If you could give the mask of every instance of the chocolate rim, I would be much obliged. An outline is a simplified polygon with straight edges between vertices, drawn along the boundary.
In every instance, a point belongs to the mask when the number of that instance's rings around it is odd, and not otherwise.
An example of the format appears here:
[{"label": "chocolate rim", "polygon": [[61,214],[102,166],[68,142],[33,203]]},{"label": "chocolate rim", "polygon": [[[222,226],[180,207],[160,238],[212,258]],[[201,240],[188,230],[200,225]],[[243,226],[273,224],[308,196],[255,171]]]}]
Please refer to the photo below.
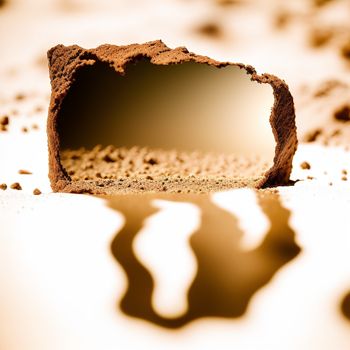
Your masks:
[{"label": "chocolate rim", "polygon": [[[252,80],[264,84],[268,84],[273,88],[274,102],[269,119],[276,144],[272,167],[263,174],[262,179],[255,183],[256,189],[288,184],[292,166],[293,156],[297,147],[297,137],[295,119],[295,112],[293,98],[286,83],[274,75],[268,74],[258,75],[252,66],[239,63],[225,62],[220,62],[205,56],[201,56],[190,52],[184,47],[180,47],[173,49],[168,48],[162,41],[158,40],[141,44],[133,44],[125,46],[118,46],[105,44],[93,49],[85,49],[76,45],[70,46],[58,45],[52,48],[48,52],[49,69],[51,84],[51,97],[48,115],[47,126],[49,157],[49,178],[53,192],[77,192],[72,185],[72,180],[63,167],[60,160],[60,141],[57,129],[57,119],[64,99],[76,78],[76,74],[82,67],[91,66],[98,62],[106,63],[120,74],[124,74],[126,65],[141,58],[148,58],[152,64],[162,65],[179,64],[186,62],[192,62],[206,64],[216,67],[235,66],[245,70]],[[85,190],[78,191],[99,194],[99,190],[91,190],[91,186],[86,186]]]}]

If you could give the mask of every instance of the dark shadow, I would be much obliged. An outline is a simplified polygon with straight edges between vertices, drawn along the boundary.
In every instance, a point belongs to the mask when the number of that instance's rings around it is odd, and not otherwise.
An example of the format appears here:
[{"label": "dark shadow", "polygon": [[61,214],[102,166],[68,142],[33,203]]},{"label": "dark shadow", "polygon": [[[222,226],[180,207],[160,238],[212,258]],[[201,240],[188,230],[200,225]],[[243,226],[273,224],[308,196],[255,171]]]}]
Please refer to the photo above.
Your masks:
[{"label": "dark shadow", "polygon": [[349,321],[350,321],[350,290],[343,298],[343,299],[340,306],[341,311],[344,317]]},{"label": "dark shadow", "polygon": [[[270,222],[271,226],[260,246],[252,251],[245,251],[241,249],[239,244],[243,233],[238,226],[237,219],[231,214],[212,203],[209,196],[200,195],[160,196],[149,195],[114,197],[109,198],[109,206],[124,215],[126,221],[124,226],[120,232],[116,234],[111,246],[112,254],[121,265],[126,273],[128,281],[128,288],[120,303],[121,310],[127,315],[145,320],[162,327],[175,329],[184,326],[194,320],[205,317],[237,318],[244,314],[252,297],[256,292],[270,281],[277,271],[299,254],[301,250],[295,241],[295,234],[288,224],[290,212],[281,205],[278,194],[258,194],[259,203]],[[197,260],[198,270],[188,293],[188,311],[183,316],[176,318],[165,318],[160,316],[152,309],[151,300],[154,284],[151,274],[139,261],[132,251],[132,245],[133,241],[143,225],[144,220],[157,211],[151,204],[152,200],[156,198],[184,202],[190,202],[198,206],[201,211],[201,225],[198,230],[194,232],[190,239],[190,243]]]}]

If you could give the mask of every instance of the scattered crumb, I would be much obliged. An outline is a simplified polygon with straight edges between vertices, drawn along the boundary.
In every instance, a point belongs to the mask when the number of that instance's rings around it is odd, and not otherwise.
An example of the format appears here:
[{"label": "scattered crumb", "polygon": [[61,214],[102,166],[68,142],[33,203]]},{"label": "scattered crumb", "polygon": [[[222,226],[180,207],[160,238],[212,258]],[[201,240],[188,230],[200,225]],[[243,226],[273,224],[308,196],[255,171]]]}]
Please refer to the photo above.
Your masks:
[{"label": "scattered crumb", "polygon": [[18,172],[19,174],[26,175],[30,175],[33,173],[27,170],[20,169]]},{"label": "scattered crumb", "polygon": [[5,126],[9,125],[9,117],[7,116],[3,116],[1,117],[0,118],[0,125]]},{"label": "scattered crumb", "polygon": [[42,193],[39,189],[35,188],[33,191],[33,194],[36,195],[40,195]]},{"label": "scattered crumb", "polygon": [[312,176],[307,176],[307,179],[312,180],[315,178]]},{"label": "scattered crumb", "polygon": [[32,123],[32,129],[34,130],[38,130],[39,128],[39,126],[38,125],[34,123],[33,125]]},{"label": "scattered crumb", "polygon": [[221,37],[223,33],[221,28],[218,24],[210,22],[199,27],[197,30],[199,33],[210,37],[215,38]]},{"label": "scattered crumb", "polygon": [[322,134],[322,130],[320,129],[316,129],[316,130],[309,132],[305,137],[305,141],[308,142],[312,142],[316,141],[318,137]]},{"label": "scattered crumb", "polygon": [[306,170],[307,170],[311,169],[311,165],[307,162],[305,161],[300,164],[301,169]]},{"label": "scattered crumb", "polygon": [[341,48],[341,54],[344,59],[349,60],[350,60],[350,41],[348,41],[348,42],[344,44]]},{"label": "scattered crumb", "polygon": [[334,112],[334,118],[339,121],[346,122],[350,121],[350,106],[348,105],[344,105]]},{"label": "scattered crumb", "polygon": [[329,186],[333,186],[333,183],[331,182],[329,182]]},{"label": "scattered crumb", "polygon": [[10,186],[11,189],[18,190],[22,190],[22,188],[20,184],[21,183],[16,182],[14,183]]},{"label": "scattered crumb", "polygon": [[27,133],[28,132],[28,128],[26,127],[22,127],[22,129],[21,129],[23,133]]},{"label": "scattered crumb", "polygon": [[24,100],[26,96],[25,95],[24,93],[18,93],[15,97],[16,100],[19,101]]},{"label": "scattered crumb", "polygon": [[309,41],[311,46],[315,48],[319,48],[324,46],[330,42],[333,38],[335,33],[331,30],[326,28],[314,28],[310,33]]},{"label": "scattered crumb", "polygon": [[0,184],[0,189],[2,190],[6,190],[7,189],[7,185],[5,183],[1,183],[3,184]]},{"label": "scattered crumb", "polygon": [[343,181],[347,181],[347,176],[344,176],[340,179]]},{"label": "scattered crumb", "polygon": [[343,175],[347,175],[348,174],[347,170],[343,169],[342,172]]}]

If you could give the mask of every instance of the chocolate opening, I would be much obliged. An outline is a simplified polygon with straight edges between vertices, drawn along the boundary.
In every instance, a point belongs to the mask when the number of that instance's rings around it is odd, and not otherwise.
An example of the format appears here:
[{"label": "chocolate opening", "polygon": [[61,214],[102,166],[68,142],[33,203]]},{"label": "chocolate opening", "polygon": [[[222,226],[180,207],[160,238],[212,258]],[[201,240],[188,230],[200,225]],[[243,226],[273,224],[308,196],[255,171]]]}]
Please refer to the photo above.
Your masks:
[{"label": "chocolate opening", "polygon": [[[76,71],[75,80],[63,102],[58,115],[58,127],[61,163],[73,182],[98,180],[102,187],[104,179],[110,187],[111,181],[119,181],[118,188],[131,185],[122,182],[131,178],[138,179],[128,189],[166,190],[170,177],[180,178],[173,191],[208,189],[212,190],[235,187],[238,178],[241,186],[243,181],[257,181],[273,164],[276,144],[269,121],[273,100],[272,87],[252,82],[246,72],[237,66],[215,67],[205,64],[190,62],[168,65],[153,64],[146,58],[128,63],[122,76],[106,63],[98,62],[92,65],[87,65]],[[148,181],[142,184],[142,177],[148,177]]]}]

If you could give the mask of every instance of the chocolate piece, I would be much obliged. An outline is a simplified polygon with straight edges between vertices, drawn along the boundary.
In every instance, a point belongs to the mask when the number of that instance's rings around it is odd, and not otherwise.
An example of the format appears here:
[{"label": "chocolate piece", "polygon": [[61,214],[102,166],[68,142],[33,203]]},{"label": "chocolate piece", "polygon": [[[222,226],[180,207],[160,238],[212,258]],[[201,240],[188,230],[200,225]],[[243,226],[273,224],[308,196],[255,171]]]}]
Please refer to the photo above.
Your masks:
[{"label": "chocolate piece", "polygon": [[0,189],[2,190],[6,190],[7,189],[7,185],[5,183],[1,183],[3,184],[0,184]]},{"label": "chocolate piece", "polygon": [[334,118],[339,121],[346,122],[350,121],[350,107],[349,105],[345,105],[341,107],[334,112]]},{"label": "chocolate piece", "polygon": [[30,175],[33,173],[27,170],[21,169],[17,172],[20,174],[25,175]]},{"label": "chocolate piece", "polygon": [[307,162],[305,161],[300,164],[301,169],[306,170],[307,170],[311,169],[311,165]]},{"label": "chocolate piece", "polygon": [[[200,169],[192,168],[193,172],[187,176],[178,178],[172,174],[162,176],[163,182],[158,175],[157,181],[151,181],[145,177],[151,175],[155,179],[154,172],[150,173],[151,169],[163,166],[157,158],[179,157],[180,153],[162,152],[158,150],[134,149],[115,152],[111,147],[104,149],[98,147],[91,150],[78,150],[75,155],[61,152],[61,146],[64,141],[58,127],[62,113],[65,100],[73,86],[80,78],[79,73],[83,68],[97,69],[98,65],[104,64],[114,69],[116,75],[123,75],[128,64],[136,62],[143,58],[148,58],[152,66],[179,65],[190,62],[219,68],[234,66],[244,70],[250,77],[252,81],[264,84],[269,84],[273,88],[274,102],[270,117],[270,122],[276,145],[272,167],[266,169],[261,173],[256,173],[245,179],[243,172],[236,177],[232,177],[225,183],[226,174],[221,180],[226,188],[247,186],[259,188],[287,184],[292,168],[292,159],[297,147],[294,104],[293,99],[285,82],[274,76],[269,74],[258,75],[253,67],[237,63],[219,62],[204,56],[199,56],[189,52],[186,48],[181,47],[171,50],[160,41],[155,41],[140,45],[136,44],[124,46],[103,45],[95,49],[84,49],[76,45],[67,47],[59,45],[51,49],[48,54],[52,92],[47,125],[49,153],[49,175],[52,189],[56,192],[70,192],[104,194],[132,191],[156,191],[167,190],[176,192],[180,189],[186,188],[191,191],[191,186],[197,187],[193,192],[205,192],[218,189],[213,187],[213,177],[207,176],[196,176],[203,171],[201,167],[210,172],[210,168],[205,168],[199,154],[185,156],[191,159],[191,164],[199,159]],[[106,178],[100,169],[94,169],[94,165],[97,160],[107,169],[113,165],[119,166],[123,164],[126,172],[122,178],[114,178],[108,174]],[[86,171],[84,178],[74,179],[73,174],[84,167]],[[67,165],[63,167],[61,157],[66,157],[72,168],[67,171]],[[228,159],[223,159],[223,170],[227,165]],[[141,167],[144,174],[144,180],[140,176]],[[78,167],[74,162],[81,162]],[[214,183],[219,183],[217,176]],[[256,160],[250,160],[251,165]],[[182,162],[177,160],[177,164]],[[94,171],[91,175],[90,170]]]},{"label": "chocolate piece", "polygon": [[33,195],[40,195],[42,193],[39,189],[35,188],[33,191]]},{"label": "chocolate piece", "polygon": [[16,190],[22,190],[22,188],[20,184],[21,183],[16,182],[12,184],[11,184],[10,188]]}]

